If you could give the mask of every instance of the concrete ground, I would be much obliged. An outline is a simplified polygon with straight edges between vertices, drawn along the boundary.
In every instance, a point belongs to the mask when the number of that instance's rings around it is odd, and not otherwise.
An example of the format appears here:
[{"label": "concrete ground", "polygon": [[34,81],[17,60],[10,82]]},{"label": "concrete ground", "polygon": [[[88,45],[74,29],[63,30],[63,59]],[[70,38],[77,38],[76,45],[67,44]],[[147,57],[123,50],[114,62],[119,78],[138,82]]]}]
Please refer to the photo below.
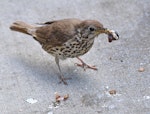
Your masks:
[{"label": "concrete ground", "polygon": [[[0,75],[0,114],[150,114],[150,0],[81,0],[6,0],[1,0],[0,5]],[[61,66],[65,77],[70,77],[73,79],[68,81],[68,86],[62,84],[58,84],[58,70],[53,57],[42,50],[40,45],[34,40],[30,36],[15,32],[10,31],[9,27],[11,23],[17,20],[21,20],[30,23],[38,23],[58,19],[62,19],[64,18],[96,19],[100,21],[105,27],[116,30],[120,35],[120,39],[111,43],[108,43],[106,35],[100,35],[95,41],[93,48],[88,53],[81,57],[85,61],[90,64],[96,65],[99,70],[97,71],[88,70],[84,71],[84,70],[75,66],[74,63],[79,61],[75,59],[68,59],[64,61],[61,61]],[[55,103],[55,91],[62,96],[69,93],[69,97],[66,101],[62,101],[58,104]],[[25,100],[32,98],[38,102],[31,104]],[[111,95],[108,91],[115,90],[116,94]],[[141,68],[141,72],[137,71]]]}]

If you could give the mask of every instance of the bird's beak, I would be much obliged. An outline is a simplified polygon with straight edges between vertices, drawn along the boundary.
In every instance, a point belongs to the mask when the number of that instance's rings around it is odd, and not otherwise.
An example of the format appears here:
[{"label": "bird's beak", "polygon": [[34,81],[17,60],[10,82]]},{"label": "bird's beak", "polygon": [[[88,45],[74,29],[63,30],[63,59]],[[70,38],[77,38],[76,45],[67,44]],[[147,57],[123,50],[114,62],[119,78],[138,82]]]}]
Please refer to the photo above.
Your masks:
[{"label": "bird's beak", "polygon": [[119,36],[117,32],[116,31],[105,28],[102,28],[97,31],[100,35],[100,33],[104,33],[108,35],[108,41],[111,42],[114,40],[118,40],[119,38]]}]

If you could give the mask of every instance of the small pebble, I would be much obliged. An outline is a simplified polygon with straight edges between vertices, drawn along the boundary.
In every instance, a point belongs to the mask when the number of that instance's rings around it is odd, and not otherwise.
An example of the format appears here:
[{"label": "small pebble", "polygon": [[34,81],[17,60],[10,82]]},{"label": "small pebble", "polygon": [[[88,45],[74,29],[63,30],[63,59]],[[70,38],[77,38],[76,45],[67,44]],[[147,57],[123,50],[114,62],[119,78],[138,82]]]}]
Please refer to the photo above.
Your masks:
[{"label": "small pebble", "polygon": [[53,114],[53,112],[51,111],[46,114]]},{"label": "small pebble", "polygon": [[25,101],[31,104],[33,104],[39,102],[35,99],[31,98],[30,98]]},{"label": "small pebble", "polygon": [[140,72],[144,72],[146,70],[142,67],[141,67],[137,70]]}]

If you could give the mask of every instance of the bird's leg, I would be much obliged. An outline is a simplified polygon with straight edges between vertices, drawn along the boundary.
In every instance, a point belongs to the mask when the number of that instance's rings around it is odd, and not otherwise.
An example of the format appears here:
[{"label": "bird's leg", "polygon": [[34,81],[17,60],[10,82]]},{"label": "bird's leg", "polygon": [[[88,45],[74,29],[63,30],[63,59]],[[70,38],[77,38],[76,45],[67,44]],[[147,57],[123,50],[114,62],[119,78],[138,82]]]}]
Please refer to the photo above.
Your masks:
[{"label": "bird's leg", "polygon": [[86,64],[83,60],[78,57],[77,58],[81,63],[82,64],[76,63],[75,64],[80,67],[82,67],[85,71],[88,67],[89,69],[98,70],[95,66],[91,66]]},{"label": "bird's leg", "polygon": [[66,86],[67,84],[66,80],[71,79],[72,78],[64,78],[64,77],[59,64],[59,59],[56,55],[55,60],[59,70],[60,76],[59,75],[60,80],[60,84],[62,81]]}]

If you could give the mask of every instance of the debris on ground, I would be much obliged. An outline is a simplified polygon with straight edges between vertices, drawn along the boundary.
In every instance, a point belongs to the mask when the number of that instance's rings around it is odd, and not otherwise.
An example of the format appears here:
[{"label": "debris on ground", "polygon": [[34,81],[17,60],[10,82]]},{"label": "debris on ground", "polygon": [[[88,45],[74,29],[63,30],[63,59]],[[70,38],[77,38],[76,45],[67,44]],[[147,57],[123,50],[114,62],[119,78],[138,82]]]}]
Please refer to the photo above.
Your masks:
[{"label": "debris on ground", "polygon": [[150,99],[150,96],[144,96],[142,97],[146,100]]},{"label": "debris on ground", "polygon": [[[55,94],[55,101],[54,101],[50,104],[48,108],[52,110],[58,108],[60,105],[61,101],[64,101],[68,99],[69,98],[69,94],[67,94],[63,96],[59,95],[56,91]],[[52,112],[48,112],[48,114],[50,113],[51,114],[51,113],[54,114]]]},{"label": "debris on ground", "polygon": [[36,99],[30,98],[25,101],[31,104],[34,104],[38,102]]},{"label": "debris on ground", "polygon": [[110,89],[109,94],[114,95],[116,94],[116,90],[111,90]]},{"label": "debris on ground", "polygon": [[60,96],[56,91],[55,96],[55,101],[58,102],[64,101],[68,99],[69,98],[69,94],[67,94],[63,96]]},{"label": "debris on ground", "polygon": [[52,113],[54,112],[50,111],[46,114],[54,114]]},{"label": "debris on ground", "polygon": [[137,70],[140,72],[144,72],[146,70],[142,67],[141,67]]}]

